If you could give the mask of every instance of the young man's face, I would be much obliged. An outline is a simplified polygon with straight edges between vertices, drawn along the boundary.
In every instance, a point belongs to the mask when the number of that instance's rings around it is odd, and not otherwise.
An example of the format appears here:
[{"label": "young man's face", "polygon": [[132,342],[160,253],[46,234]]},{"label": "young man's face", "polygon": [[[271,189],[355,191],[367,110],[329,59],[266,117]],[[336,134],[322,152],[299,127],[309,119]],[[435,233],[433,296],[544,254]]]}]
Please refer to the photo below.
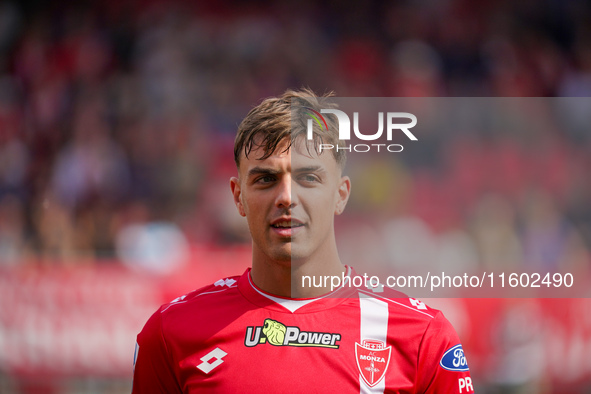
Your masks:
[{"label": "young man's face", "polygon": [[302,138],[300,143],[296,143],[286,152],[287,140],[281,142],[271,156],[261,161],[263,149],[253,150],[247,159],[242,153],[239,171],[239,178],[231,178],[231,186],[235,202],[240,214],[246,217],[253,240],[254,256],[265,256],[271,260],[287,265],[294,261],[314,257],[322,258],[334,244],[334,215],[342,212],[349,196],[350,182],[347,177],[342,177],[340,167],[331,153],[317,154],[311,146],[309,153]]}]

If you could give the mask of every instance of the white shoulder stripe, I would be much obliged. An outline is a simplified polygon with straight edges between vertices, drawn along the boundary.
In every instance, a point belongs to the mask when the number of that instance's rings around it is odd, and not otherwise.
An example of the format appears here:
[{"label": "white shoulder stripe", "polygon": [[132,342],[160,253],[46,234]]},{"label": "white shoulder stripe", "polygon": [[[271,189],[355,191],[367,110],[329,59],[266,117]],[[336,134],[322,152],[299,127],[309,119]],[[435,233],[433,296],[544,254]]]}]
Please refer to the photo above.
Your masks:
[{"label": "white shoulder stripe", "polygon": [[[377,340],[387,344],[388,324],[389,311],[387,302],[363,294],[359,294],[360,302],[360,339],[359,343],[362,344],[364,340]],[[377,384],[372,387],[368,386],[360,374],[359,378],[360,388],[360,394],[367,394],[384,393],[386,385],[385,377],[380,380]]]}]

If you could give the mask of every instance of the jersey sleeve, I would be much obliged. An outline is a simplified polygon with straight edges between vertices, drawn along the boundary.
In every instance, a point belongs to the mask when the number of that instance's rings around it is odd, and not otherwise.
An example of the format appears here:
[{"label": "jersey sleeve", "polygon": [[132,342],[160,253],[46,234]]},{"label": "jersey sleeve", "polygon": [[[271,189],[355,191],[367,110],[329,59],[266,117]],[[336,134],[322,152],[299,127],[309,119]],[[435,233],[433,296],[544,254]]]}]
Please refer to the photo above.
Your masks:
[{"label": "jersey sleeve", "polygon": [[418,393],[452,393],[465,394],[475,392],[470,375],[468,364],[458,337],[454,329],[440,311],[433,319],[426,330],[419,349],[418,370]]},{"label": "jersey sleeve", "polygon": [[145,325],[143,329],[137,337],[137,352],[134,365],[134,373],[132,394],[148,393],[180,393],[182,392],[174,372],[172,360],[168,351],[162,328],[162,323],[161,310],[159,309],[152,316]]}]

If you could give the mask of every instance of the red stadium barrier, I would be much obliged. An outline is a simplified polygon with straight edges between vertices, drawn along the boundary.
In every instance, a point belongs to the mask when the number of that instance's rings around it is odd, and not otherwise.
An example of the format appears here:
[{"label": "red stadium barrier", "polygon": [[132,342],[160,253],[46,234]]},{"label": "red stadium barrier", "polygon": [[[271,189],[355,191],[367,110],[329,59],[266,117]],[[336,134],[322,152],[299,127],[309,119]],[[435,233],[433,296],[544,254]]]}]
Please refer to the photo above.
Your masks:
[{"label": "red stadium barrier", "polygon": [[183,270],[168,276],[156,276],[131,270],[114,263],[90,266],[72,267],[29,267],[0,271],[0,371],[14,376],[65,376],[131,377],[135,338],[148,318],[161,304],[170,301],[178,296],[228,275],[242,273],[250,256],[249,248],[233,248],[226,250],[197,249],[194,254],[194,261]]}]

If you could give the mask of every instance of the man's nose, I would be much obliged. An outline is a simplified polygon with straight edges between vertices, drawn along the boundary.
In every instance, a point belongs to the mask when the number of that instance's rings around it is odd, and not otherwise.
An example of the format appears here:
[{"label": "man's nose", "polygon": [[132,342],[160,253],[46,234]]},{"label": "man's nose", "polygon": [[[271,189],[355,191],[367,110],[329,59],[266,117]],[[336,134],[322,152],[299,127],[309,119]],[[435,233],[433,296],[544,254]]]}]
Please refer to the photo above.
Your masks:
[{"label": "man's nose", "polygon": [[288,177],[284,177],[278,185],[276,201],[276,206],[280,208],[293,208],[293,201],[291,191],[291,177],[286,176]]}]

